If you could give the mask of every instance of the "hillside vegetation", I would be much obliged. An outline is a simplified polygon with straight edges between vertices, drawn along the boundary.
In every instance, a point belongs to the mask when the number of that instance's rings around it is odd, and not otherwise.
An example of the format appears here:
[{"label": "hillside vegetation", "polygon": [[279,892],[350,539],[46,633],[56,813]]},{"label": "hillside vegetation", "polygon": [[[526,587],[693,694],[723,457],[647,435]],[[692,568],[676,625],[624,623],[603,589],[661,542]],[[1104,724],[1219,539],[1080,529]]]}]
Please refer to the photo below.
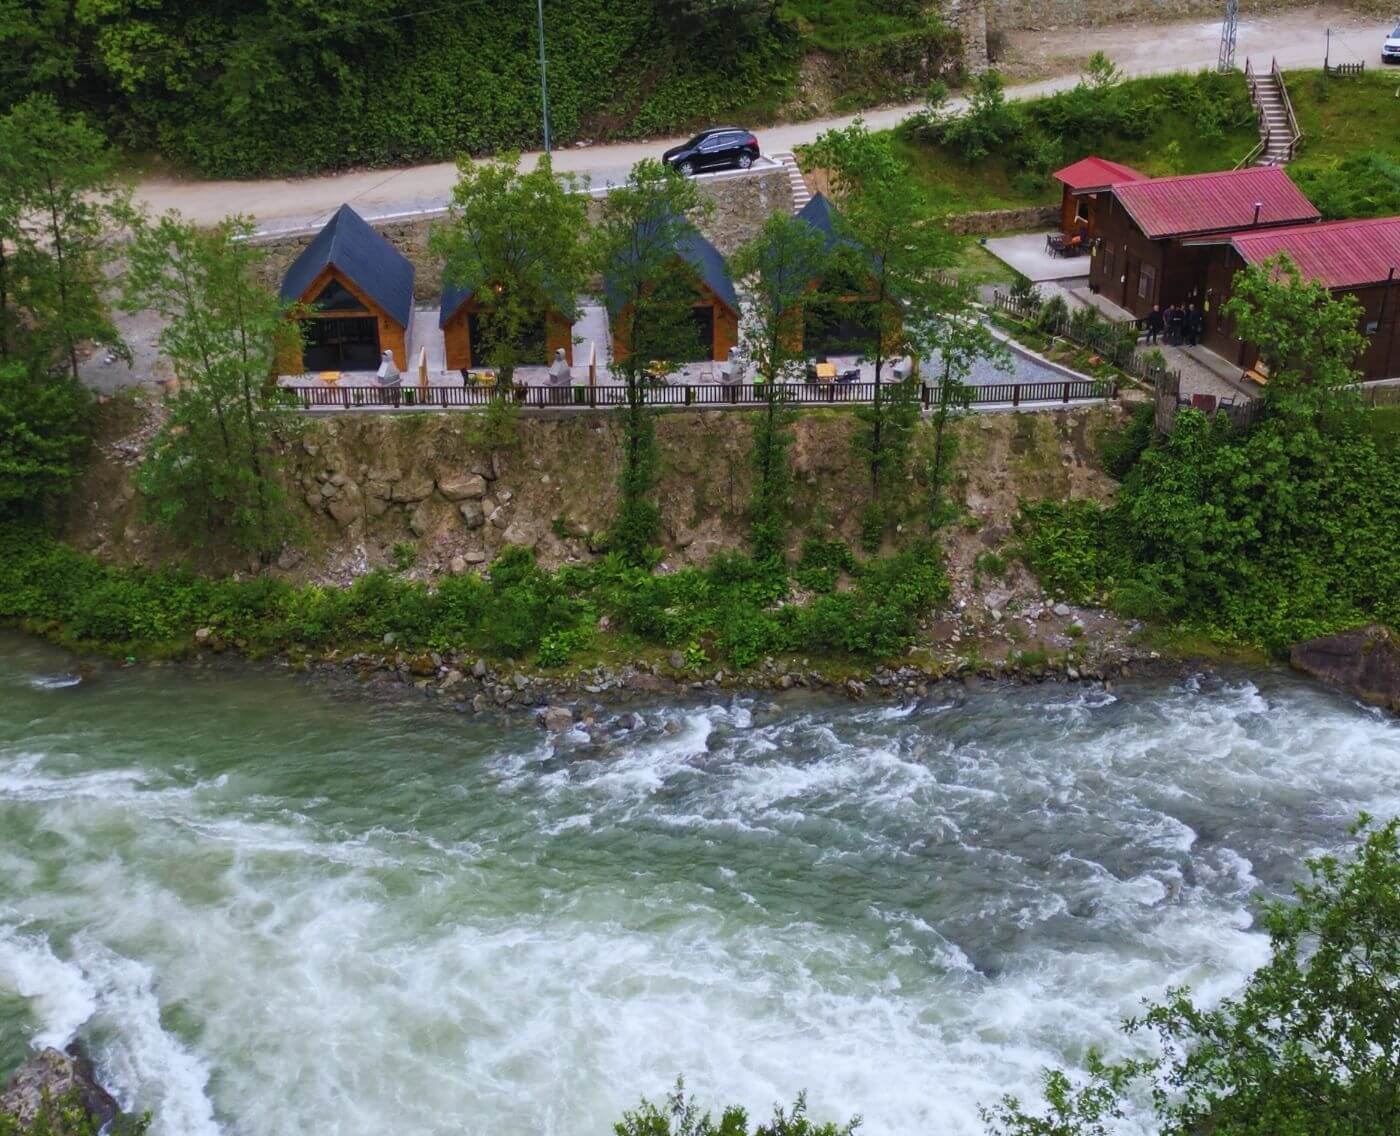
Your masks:
[{"label": "hillside vegetation", "polygon": [[[950,119],[912,120],[897,131],[896,142],[940,210],[955,213],[1058,202],[1060,189],[1050,176],[1054,169],[1091,153],[1134,166],[1153,177],[1233,168],[1259,140],[1243,74],[1204,73],[1119,81],[1090,73],[1076,89],[1025,102],[1009,102],[990,82],[974,91],[974,118],[980,121],[978,129],[949,128]],[[1285,77],[1304,138],[1289,172],[1327,217],[1372,216],[1400,213],[1400,130],[1393,78],[1375,72],[1348,80],[1327,80],[1318,72],[1291,72]]]},{"label": "hillside vegetation", "polygon": [[[0,73],[0,113],[36,90],[92,117],[116,143],[218,176],[248,176],[443,159],[541,143],[535,0],[454,0],[400,6],[384,0],[331,0],[314,6],[289,0],[258,0],[232,5],[193,0],[106,0],[99,4],[0,0],[0,42],[8,48]],[[840,90],[863,102],[920,96],[930,74],[957,53],[956,39],[914,0],[793,0],[570,0],[545,5],[552,129],[556,142],[655,135],[730,117],[755,123],[770,117],[796,92],[801,60],[810,49],[831,53],[828,68]]]}]

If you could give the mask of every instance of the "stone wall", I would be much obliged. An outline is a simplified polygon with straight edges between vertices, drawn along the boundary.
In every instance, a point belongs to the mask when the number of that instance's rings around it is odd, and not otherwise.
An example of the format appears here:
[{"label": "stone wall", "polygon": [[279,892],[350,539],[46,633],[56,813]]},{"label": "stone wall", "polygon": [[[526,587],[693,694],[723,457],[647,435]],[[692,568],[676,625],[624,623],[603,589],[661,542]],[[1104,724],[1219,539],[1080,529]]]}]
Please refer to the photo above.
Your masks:
[{"label": "stone wall", "polygon": [[991,234],[1034,230],[1058,224],[1060,215],[1060,205],[1049,205],[957,214],[948,217],[946,223],[948,230],[957,235],[976,234]]},{"label": "stone wall", "polygon": [[[792,190],[785,168],[780,167],[717,177],[703,177],[696,182],[700,195],[714,206],[708,218],[700,226],[704,234],[727,256],[756,233],[771,213],[792,210]],[[432,210],[406,217],[371,221],[374,227],[408,258],[415,268],[415,298],[421,302],[433,302],[439,297],[442,285],[442,263],[428,252],[428,239],[433,226],[444,218],[445,210]],[[262,271],[264,281],[278,287],[288,267],[313,239],[317,230],[299,230],[254,237],[254,243],[267,251]],[[601,198],[595,197],[589,207],[595,216]]]}]

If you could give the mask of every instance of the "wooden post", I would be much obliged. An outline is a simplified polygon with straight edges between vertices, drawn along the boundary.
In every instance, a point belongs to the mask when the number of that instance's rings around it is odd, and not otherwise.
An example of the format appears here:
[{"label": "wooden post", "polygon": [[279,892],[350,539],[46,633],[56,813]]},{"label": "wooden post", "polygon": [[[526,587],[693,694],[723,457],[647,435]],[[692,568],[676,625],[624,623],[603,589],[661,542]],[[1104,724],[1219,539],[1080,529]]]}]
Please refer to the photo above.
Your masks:
[{"label": "wooden post", "polygon": [[1013,400],[1012,398],[1013,407],[1018,407],[1020,402],[1021,384],[1018,382],[1013,385]]}]

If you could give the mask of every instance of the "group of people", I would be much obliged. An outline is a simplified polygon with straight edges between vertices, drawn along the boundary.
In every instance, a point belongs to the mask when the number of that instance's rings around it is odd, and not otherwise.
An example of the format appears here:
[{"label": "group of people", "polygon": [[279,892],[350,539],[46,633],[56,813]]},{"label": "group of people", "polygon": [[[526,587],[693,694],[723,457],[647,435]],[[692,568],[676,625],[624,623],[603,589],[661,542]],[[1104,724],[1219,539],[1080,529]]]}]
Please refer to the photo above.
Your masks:
[{"label": "group of people", "polygon": [[1157,344],[1159,336],[1164,336],[1164,342],[1168,345],[1178,345],[1197,346],[1204,331],[1205,323],[1205,313],[1192,302],[1183,306],[1170,303],[1165,311],[1155,304],[1144,322],[1147,344]]}]

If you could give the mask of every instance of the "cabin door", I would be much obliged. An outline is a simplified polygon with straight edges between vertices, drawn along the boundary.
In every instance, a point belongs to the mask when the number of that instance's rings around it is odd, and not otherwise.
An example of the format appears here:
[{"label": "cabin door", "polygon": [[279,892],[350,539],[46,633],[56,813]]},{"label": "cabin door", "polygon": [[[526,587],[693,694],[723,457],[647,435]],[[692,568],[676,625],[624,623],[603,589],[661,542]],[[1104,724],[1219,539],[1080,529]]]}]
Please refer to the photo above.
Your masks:
[{"label": "cabin door", "polygon": [[371,317],[325,317],[306,320],[306,342],[303,354],[303,366],[308,371],[376,371],[380,363],[381,353],[377,319]]}]

